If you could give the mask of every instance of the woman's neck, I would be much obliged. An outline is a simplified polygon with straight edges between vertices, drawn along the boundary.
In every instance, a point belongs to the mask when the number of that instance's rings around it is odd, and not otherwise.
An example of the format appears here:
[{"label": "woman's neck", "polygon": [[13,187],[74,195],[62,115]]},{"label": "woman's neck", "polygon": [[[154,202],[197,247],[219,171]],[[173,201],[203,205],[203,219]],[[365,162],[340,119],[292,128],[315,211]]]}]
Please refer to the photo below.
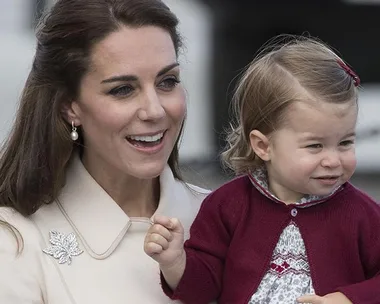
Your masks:
[{"label": "woman's neck", "polygon": [[148,179],[138,179],[138,178],[126,175],[121,172],[118,174],[109,174],[108,170],[104,170],[98,166],[92,166],[86,163],[86,159],[83,159],[83,163],[87,170],[97,183],[101,186],[129,217],[145,217],[150,218],[157,209],[160,197],[160,186],[159,177]]},{"label": "woman's neck", "polygon": [[120,185],[111,184],[106,188],[104,188],[106,191],[120,207],[129,217],[145,217],[150,218],[156,210],[158,206],[160,195],[160,189],[159,178],[147,180],[136,180],[132,183],[126,184],[118,184]]}]

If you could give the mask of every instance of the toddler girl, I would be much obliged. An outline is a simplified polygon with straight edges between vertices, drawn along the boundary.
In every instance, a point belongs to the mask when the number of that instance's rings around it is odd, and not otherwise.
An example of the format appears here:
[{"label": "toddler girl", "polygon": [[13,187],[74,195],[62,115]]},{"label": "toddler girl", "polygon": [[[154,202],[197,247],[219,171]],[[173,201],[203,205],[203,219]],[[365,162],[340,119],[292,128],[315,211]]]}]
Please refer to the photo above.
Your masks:
[{"label": "toddler girl", "polygon": [[286,303],[363,303],[370,304],[380,303],[380,207],[372,199],[348,182],[355,169],[355,132],[358,110],[358,94],[359,78],[342,59],[323,43],[311,38],[293,37],[287,41],[275,42],[269,50],[260,54],[248,67],[238,83],[233,102],[237,121],[228,138],[228,148],[223,154],[223,160],[239,176],[210,194],[204,201],[199,213],[190,230],[190,238],[183,247],[183,230],[178,220],[157,216],[145,239],[145,251],[161,265],[163,290],[173,299],[179,299],[186,303],[202,304],[216,300],[220,303],[240,304]]}]

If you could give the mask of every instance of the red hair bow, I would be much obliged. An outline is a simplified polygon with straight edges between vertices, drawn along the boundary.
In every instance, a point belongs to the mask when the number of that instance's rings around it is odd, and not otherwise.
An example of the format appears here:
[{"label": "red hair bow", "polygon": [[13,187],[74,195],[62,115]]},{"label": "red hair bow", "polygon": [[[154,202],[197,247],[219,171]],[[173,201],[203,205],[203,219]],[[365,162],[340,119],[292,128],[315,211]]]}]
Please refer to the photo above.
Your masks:
[{"label": "red hair bow", "polygon": [[354,84],[356,87],[360,85],[360,79],[358,75],[345,63],[342,60],[338,59],[337,61],[340,66],[344,69],[346,73],[352,77],[354,81]]}]

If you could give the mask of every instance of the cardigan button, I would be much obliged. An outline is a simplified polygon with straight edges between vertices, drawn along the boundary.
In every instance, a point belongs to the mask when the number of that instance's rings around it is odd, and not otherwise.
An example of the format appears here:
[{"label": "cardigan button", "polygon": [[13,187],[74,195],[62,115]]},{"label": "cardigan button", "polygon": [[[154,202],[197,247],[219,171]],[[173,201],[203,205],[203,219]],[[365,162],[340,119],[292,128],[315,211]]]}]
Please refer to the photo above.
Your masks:
[{"label": "cardigan button", "polygon": [[295,208],[294,207],[291,211],[291,215],[294,217],[296,217],[298,213],[298,210]]}]

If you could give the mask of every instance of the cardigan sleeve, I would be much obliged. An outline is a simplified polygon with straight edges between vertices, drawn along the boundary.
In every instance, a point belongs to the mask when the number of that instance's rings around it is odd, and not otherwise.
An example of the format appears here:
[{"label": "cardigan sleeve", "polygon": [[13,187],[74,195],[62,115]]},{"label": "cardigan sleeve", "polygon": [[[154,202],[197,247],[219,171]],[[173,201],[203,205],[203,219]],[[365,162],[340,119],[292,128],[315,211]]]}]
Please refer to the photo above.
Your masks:
[{"label": "cardigan sleeve", "polygon": [[[43,304],[44,302],[41,288],[39,283],[38,262],[33,256],[29,241],[28,234],[24,234],[24,229],[20,229],[19,225],[14,225],[14,226],[22,236],[22,240],[16,237],[4,223],[5,222],[9,223],[4,219],[2,210],[0,210],[0,220],[2,221],[0,224],[0,303],[25,304]],[[18,250],[17,240],[22,241]]]},{"label": "cardigan sleeve", "polygon": [[183,276],[179,284],[174,292],[172,292],[161,275],[163,291],[172,299],[177,299],[182,301],[187,304],[204,304],[209,303],[215,300],[220,296],[222,285],[223,269],[228,249],[234,230],[243,211],[243,206],[237,197],[231,198],[225,195],[223,189],[212,193],[204,200],[197,216],[190,229],[190,239],[185,242],[186,260],[186,268]]},{"label": "cardigan sleeve", "polygon": [[359,243],[360,253],[366,280],[352,285],[340,287],[338,290],[347,296],[353,303],[370,304],[376,304],[380,303],[380,205],[377,204],[369,198],[364,197],[364,202],[362,206],[364,210],[364,216],[361,216],[359,224],[360,238]]}]

